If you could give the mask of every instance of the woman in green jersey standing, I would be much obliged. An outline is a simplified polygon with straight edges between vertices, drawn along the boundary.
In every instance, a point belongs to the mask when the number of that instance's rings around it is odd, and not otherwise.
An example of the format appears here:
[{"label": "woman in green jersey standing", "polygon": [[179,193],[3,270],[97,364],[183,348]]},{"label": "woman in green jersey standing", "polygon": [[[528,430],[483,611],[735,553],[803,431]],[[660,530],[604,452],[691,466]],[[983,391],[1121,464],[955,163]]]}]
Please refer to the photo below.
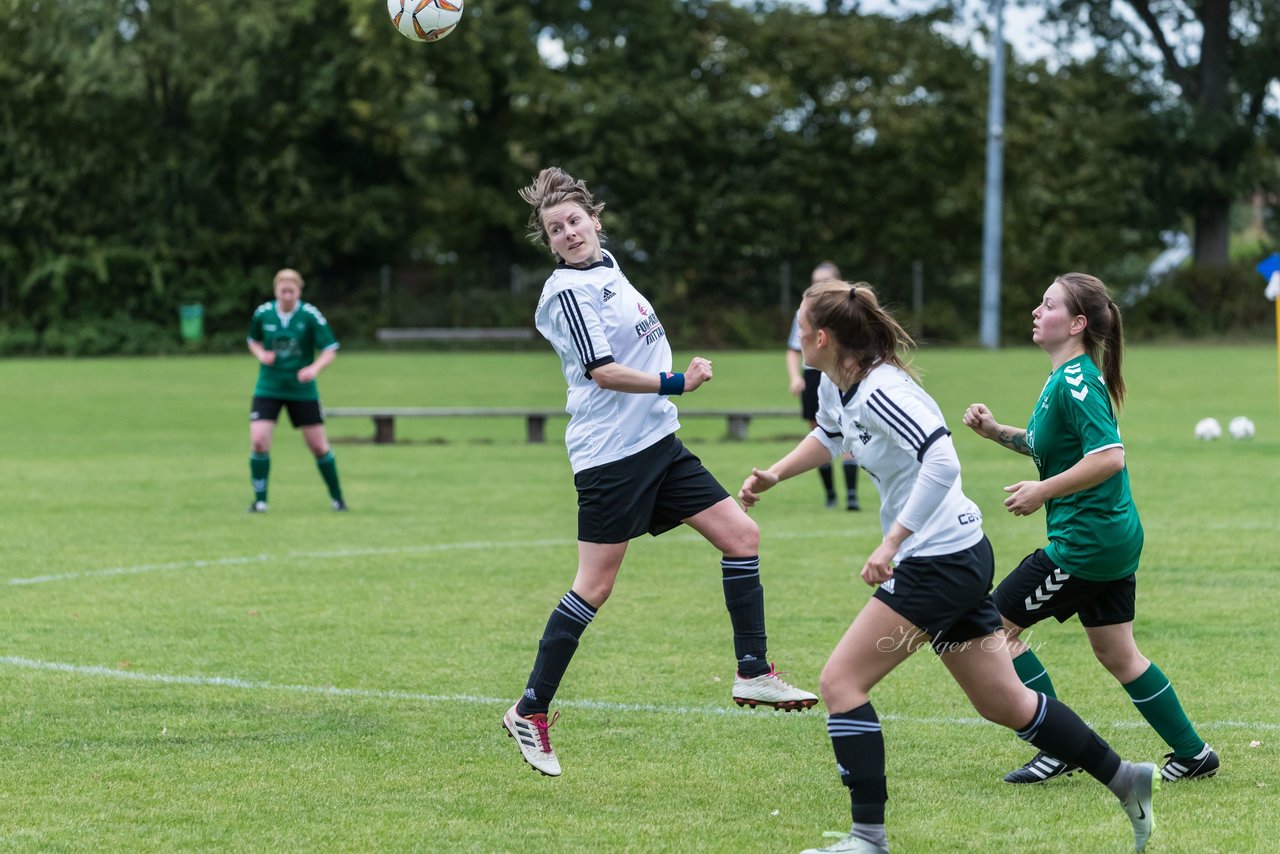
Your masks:
[{"label": "woman in green jersey standing", "polygon": [[247,339],[248,349],[261,364],[250,411],[251,448],[250,467],[254,499],[249,508],[249,512],[266,512],[271,443],[280,409],[287,409],[293,426],[301,430],[304,440],[314,456],[330,495],[332,508],[340,512],[347,509],[341,490],[335,459],[326,436],[316,382],[317,375],[334,360],[339,345],[323,314],[314,306],[301,300],[303,279],[296,270],[285,268],[276,273],[273,285],[276,299],[259,305],[253,316]]},{"label": "woman in green jersey standing", "polygon": [[[1077,614],[1099,662],[1120,682],[1139,711],[1171,748],[1161,772],[1166,781],[1211,777],[1220,768],[1218,755],[1198,734],[1185,713],[1167,676],[1138,650],[1133,634],[1138,566],[1143,544],[1143,529],[1130,492],[1125,455],[1115,416],[1126,395],[1122,374],[1123,330],[1120,313],[1101,280],[1078,272],[1057,277],[1033,313],[1033,340],[1049,355],[1052,369],[1025,430],[998,423],[984,403],[971,404],[962,420],[981,436],[1034,459],[1040,478],[1005,486],[1007,510],[1022,517],[1045,507],[1049,544],[1031,554],[998,585],[994,598],[1006,628],[1017,673],[1028,687],[1056,697],[1047,671],[1030,648],[1017,637],[1021,631],[1050,616],[1062,622]],[[1024,766],[1005,776],[1009,783],[1038,783],[1076,770],[1074,766],[1041,752]]]}]

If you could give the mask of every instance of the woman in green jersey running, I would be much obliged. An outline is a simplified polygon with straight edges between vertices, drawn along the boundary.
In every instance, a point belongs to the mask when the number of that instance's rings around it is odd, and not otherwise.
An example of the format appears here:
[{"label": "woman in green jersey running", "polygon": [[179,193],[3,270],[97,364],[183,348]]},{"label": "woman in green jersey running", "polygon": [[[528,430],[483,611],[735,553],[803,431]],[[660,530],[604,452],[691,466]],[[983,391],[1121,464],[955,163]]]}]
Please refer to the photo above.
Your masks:
[{"label": "woman in green jersey running", "polygon": [[271,443],[280,409],[287,409],[293,426],[300,430],[329,492],[332,508],[339,512],[347,509],[341,490],[335,459],[326,436],[316,381],[318,374],[334,360],[339,345],[323,314],[314,306],[301,300],[303,281],[297,270],[285,268],[276,273],[273,284],[275,299],[259,306],[254,313],[247,338],[247,347],[261,365],[250,411],[251,450],[250,467],[254,499],[248,510],[255,513],[266,512]]},{"label": "woman in green jersey running", "polygon": [[[1045,507],[1049,543],[1025,558],[999,585],[993,595],[1007,631],[1016,671],[1028,687],[1056,697],[1047,671],[1030,647],[1017,637],[1021,631],[1051,616],[1061,623],[1077,614],[1099,662],[1120,682],[1139,711],[1171,748],[1161,772],[1167,782],[1211,776],[1219,770],[1219,758],[1189,721],[1168,678],[1137,647],[1133,633],[1136,593],[1136,576],[1143,543],[1143,529],[1130,492],[1125,456],[1115,417],[1126,395],[1122,374],[1123,328],[1120,313],[1100,279],[1080,273],[1069,273],[1056,278],[1033,313],[1033,340],[1049,355],[1052,369],[1025,430],[998,423],[986,405],[977,402],[967,408],[962,421],[980,435],[1034,459],[1040,478],[1005,486],[1007,510],[1022,517]],[[1075,766],[1042,752],[1003,778],[1009,783],[1037,783],[1075,771]]]}]

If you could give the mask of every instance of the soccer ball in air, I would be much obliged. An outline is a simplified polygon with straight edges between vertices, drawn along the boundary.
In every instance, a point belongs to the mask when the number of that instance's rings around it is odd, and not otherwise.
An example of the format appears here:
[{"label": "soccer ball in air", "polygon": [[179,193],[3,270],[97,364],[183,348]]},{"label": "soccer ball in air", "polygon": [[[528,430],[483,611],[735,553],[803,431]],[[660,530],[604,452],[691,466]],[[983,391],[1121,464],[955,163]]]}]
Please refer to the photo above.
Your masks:
[{"label": "soccer ball in air", "polygon": [[434,42],[446,37],[454,30],[462,15],[465,0],[387,0],[388,11],[393,24],[402,35],[412,40],[422,42]]},{"label": "soccer ball in air", "polygon": [[1251,439],[1255,434],[1255,426],[1249,418],[1243,416],[1239,416],[1232,419],[1228,426],[1228,431],[1233,438],[1239,440],[1244,440]]},{"label": "soccer ball in air", "polygon": [[1195,425],[1195,437],[1202,441],[1212,441],[1222,437],[1222,428],[1217,419],[1211,417],[1202,419]]}]

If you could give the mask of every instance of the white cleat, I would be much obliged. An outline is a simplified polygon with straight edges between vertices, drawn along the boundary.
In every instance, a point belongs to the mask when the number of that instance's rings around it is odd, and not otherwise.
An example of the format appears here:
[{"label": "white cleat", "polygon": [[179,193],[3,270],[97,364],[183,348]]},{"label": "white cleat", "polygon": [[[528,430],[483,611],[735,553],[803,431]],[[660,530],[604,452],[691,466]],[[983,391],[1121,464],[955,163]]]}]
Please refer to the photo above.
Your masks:
[{"label": "white cleat", "polygon": [[1133,779],[1132,788],[1120,799],[1123,807],[1131,822],[1134,831],[1135,851],[1142,852],[1155,826],[1152,804],[1153,795],[1160,787],[1160,773],[1153,763],[1138,763],[1133,766]]},{"label": "white cleat", "polygon": [[516,703],[503,716],[502,725],[510,737],[514,738],[520,749],[523,758],[531,766],[544,775],[553,777],[561,775],[561,766],[549,740],[549,729],[559,717],[559,711],[548,721],[546,713],[533,714],[527,718],[518,715]]},{"label": "white cleat", "polygon": [[824,837],[838,837],[837,841],[832,844],[822,848],[805,849],[801,854],[888,854],[889,849],[855,836],[851,833],[846,834],[838,832],[825,832]]},{"label": "white cleat", "polygon": [[248,508],[248,513],[266,513],[269,509],[266,501],[256,500]]},{"label": "white cleat", "polygon": [[780,674],[771,663],[770,672],[751,678],[735,675],[732,697],[739,706],[748,705],[753,708],[762,705],[786,711],[801,711],[815,705],[818,700],[817,696],[809,692],[799,689],[782,679]]}]

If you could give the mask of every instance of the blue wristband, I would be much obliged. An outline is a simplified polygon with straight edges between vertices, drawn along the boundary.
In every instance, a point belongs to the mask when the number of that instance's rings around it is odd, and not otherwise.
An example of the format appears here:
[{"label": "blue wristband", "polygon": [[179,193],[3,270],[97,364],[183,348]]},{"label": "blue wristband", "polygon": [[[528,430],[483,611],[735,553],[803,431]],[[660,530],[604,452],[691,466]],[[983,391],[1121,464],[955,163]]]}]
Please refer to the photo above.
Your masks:
[{"label": "blue wristband", "polygon": [[685,389],[685,378],[683,373],[659,372],[660,386],[658,393],[665,396],[678,395],[682,394]]}]

